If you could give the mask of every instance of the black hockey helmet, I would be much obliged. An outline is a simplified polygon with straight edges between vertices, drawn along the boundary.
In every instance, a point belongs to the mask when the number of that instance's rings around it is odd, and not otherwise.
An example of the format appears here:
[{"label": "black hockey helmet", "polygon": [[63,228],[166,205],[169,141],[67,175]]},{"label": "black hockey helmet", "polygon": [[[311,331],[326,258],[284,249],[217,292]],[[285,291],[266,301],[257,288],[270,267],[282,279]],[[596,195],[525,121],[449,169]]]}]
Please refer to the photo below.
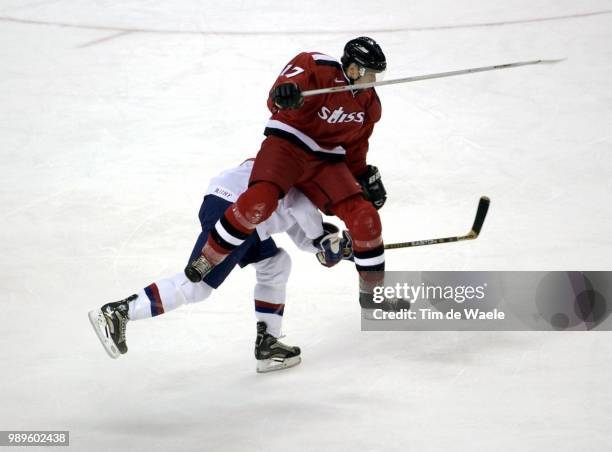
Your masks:
[{"label": "black hockey helmet", "polygon": [[361,67],[373,70],[379,72],[386,70],[386,58],[381,48],[372,38],[366,37],[358,37],[347,42],[344,48],[344,52],[341,61],[345,72],[351,63],[355,63]]}]

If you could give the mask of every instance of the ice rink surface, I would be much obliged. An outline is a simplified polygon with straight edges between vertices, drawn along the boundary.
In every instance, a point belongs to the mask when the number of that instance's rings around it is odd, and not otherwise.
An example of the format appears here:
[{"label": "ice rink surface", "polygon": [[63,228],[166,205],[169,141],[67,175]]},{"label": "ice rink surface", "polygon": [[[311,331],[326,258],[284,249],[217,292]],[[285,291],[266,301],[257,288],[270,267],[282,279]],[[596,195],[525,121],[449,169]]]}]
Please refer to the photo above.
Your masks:
[{"label": "ice rink surface", "polygon": [[268,376],[254,373],[253,269],[238,270],[210,300],[157,318],[128,324],[129,354],[114,362],[106,356],[87,322],[86,312],[106,302],[124,298],[155,279],[182,270],[198,231],[197,211],[209,177],[257,153],[267,117],[266,95],[275,77],[293,55],[305,49],[339,56],[346,40],[366,33],[378,40],[388,57],[390,78],[530,59],[568,57],[567,62],[380,88],[384,116],[372,137],[369,160],[381,169],[390,197],[382,213],[385,241],[405,241],[467,232],[479,195],[490,195],[493,205],[478,241],[388,252],[388,270],[611,270],[612,222],[612,2],[554,0],[460,1],[314,1],[297,4],[268,1],[125,1],[3,0],[0,4],[0,202],[1,212],[0,429],[70,429],[72,450],[197,451],[287,450],[374,451],[610,451],[612,400],[612,341],[608,332],[577,333],[361,332],[354,268],[345,264],[328,271],[280,237],[295,261],[285,313],[286,342],[302,346],[303,364]]}]

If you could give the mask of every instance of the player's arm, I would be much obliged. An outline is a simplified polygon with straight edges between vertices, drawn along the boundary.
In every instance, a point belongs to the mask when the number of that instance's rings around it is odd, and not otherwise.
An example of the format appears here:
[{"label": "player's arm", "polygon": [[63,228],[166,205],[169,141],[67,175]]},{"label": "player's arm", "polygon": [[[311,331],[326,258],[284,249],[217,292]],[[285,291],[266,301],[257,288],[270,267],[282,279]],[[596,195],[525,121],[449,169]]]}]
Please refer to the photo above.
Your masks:
[{"label": "player's arm", "polygon": [[379,99],[375,94],[373,103],[370,107],[367,114],[368,122],[363,126],[363,130],[355,144],[348,149],[346,161],[347,165],[354,176],[361,186],[365,197],[373,204],[376,209],[380,209],[386,201],[387,193],[382,181],[381,175],[377,167],[367,163],[367,157],[369,146],[369,139],[373,131],[375,123],[380,119],[381,108]]},{"label": "player's arm", "polygon": [[367,164],[366,159],[368,142],[365,140],[361,148],[358,148],[347,154],[347,165],[361,186],[364,194],[365,198],[371,202],[377,210],[381,208],[386,201],[387,193],[382,181],[379,169],[376,166]]},{"label": "player's arm", "polygon": [[292,226],[287,231],[289,236],[300,249],[316,253],[317,258],[322,265],[331,267],[347,257],[345,249],[348,243],[345,237],[339,235],[339,230],[335,225],[324,222],[320,212],[306,196],[297,189],[292,189],[288,194],[285,200],[287,211],[291,219]]},{"label": "player's arm", "polygon": [[[365,121],[362,126],[360,132],[354,141],[345,145],[347,150],[346,157],[346,163],[349,169],[357,179],[367,171],[367,158],[369,147],[369,140],[373,132],[376,123],[380,120],[382,113],[382,107],[376,91],[372,89],[365,113]],[[361,94],[366,96],[366,93]]]},{"label": "player's arm", "polygon": [[369,140],[374,128],[374,123],[369,122],[363,126],[362,131],[357,141],[348,147],[346,155],[346,164],[353,175],[358,178],[367,171],[367,156],[369,148]]},{"label": "player's arm", "polygon": [[339,235],[339,230],[334,224],[322,222],[321,225],[323,232],[320,236],[314,239],[309,238],[304,230],[297,223],[290,227],[286,232],[299,249],[311,253],[315,253],[319,262],[326,267],[331,267],[343,260],[352,260],[353,255],[351,238],[347,231],[342,231],[342,235]]},{"label": "player's arm", "polygon": [[269,93],[268,103],[268,107],[271,112],[275,114],[278,110],[293,109],[300,109],[304,103],[304,98],[300,92],[309,89],[314,79],[313,62],[312,56],[307,53],[300,53],[286,65],[280,73]]},{"label": "player's arm", "polygon": [[[305,231],[296,223],[291,226],[286,232],[293,242],[300,250],[311,253],[317,253],[318,249],[314,246],[312,238],[309,238]],[[321,226],[321,232],[323,229]]]}]

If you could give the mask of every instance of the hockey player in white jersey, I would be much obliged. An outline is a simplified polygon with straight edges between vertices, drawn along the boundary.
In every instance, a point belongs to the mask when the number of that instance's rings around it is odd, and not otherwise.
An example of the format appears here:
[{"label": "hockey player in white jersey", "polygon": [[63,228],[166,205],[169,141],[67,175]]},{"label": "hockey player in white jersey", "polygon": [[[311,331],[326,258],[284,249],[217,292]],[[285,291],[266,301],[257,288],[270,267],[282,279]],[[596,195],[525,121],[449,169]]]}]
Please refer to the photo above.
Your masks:
[{"label": "hockey player in white jersey", "polygon": [[[252,234],[218,266],[199,283],[191,283],[182,271],[171,277],[157,280],[124,300],[107,304],[89,313],[90,322],[107,352],[114,359],[127,352],[126,333],[127,322],[158,316],[186,304],[202,301],[209,297],[214,289],[218,288],[236,265],[253,265],[256,270],[256,282],[254,290],[255,313],[257,320],[257,334],[255,348],[258,372],[265,372],[291,367],[301,362],[299,347],[286,345],[278,340],[280,336],[286,295],[285,290],[291,267],[291,258],[282,248],[278,248],[271,237],[272,234],[286,232],[300,249],[317,254],[318,261],[329,268],[344,258],[350,258],[351,248],[350,235],[339,236],[337,227],[328,223],[323,223],[321,215],[315,206],[298,190],[294,188],[281,200],[277,209],[271,217],[257,226],[257,234]],[[231,241],[236,231],[223,220],[223,212],[246,190],[253,165],[253,160],[247,160],[237,167],[224,171],[210,181],[199,214],[202,229],[188,262],[198,256],[209,234],[215,235],[218,239]]]}]

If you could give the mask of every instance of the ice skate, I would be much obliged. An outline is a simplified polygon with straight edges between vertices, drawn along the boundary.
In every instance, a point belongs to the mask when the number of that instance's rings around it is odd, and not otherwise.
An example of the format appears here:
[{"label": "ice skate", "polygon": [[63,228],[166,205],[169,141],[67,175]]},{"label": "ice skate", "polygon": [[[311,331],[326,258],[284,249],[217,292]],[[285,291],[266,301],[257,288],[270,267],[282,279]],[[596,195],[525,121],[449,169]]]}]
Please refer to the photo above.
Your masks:
[{"label": "ice skate", "polygon": [[374,315],[375,310],[399,312],[411,310],[411,303],[407,300],[400,298],[386,298],[379,302],[373,302],[373,293],[360,292],[359,301],[361,308],[363,320],[380,320],[380,315]]},{"label": "ice skate", "polygon": [[126,340],[126,325],[129,320],[128,311],[128,303],[136,298],[138,295],[132,295],[124,300],[103,305],[100,309],[91,311],[88,314],[90,322],[105,350],[111,358],[116,359],[122,354],[126,354],[128,350]]},{"label": "ice skate", "polygon": [[257,373],[264,373],[284,369],[298,365],[301,361],[300,353],[300,348],[296,346],[288,346],[279,341],[273,336],[267,333],[267,326],[265,322],[257,322],[257,336],[255,346],[255,356],[257,360]]}]

